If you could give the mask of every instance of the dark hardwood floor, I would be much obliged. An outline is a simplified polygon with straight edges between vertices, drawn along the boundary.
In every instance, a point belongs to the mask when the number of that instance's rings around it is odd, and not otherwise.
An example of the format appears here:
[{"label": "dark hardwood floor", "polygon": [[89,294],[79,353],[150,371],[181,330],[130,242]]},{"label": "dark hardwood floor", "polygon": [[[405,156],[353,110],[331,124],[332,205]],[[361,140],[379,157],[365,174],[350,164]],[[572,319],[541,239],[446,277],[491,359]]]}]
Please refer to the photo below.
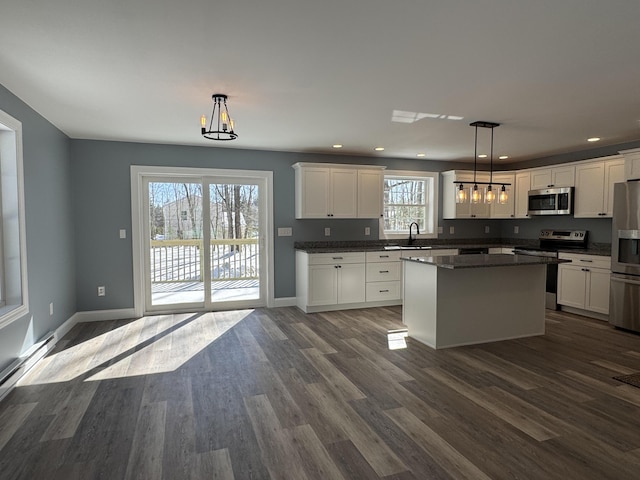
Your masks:
[{"label": "dark hardwood floor", "polygon": [[5,479],[270,479],[581,479],[640,479],[640,389],[614,380],[612,376],[640,371],[640,336],[612,329],[605,323],[559,312],[547,312],[547,332],[544,336],[436,351],[408,339],[408,349],[388,349],[387,330],[402,327],[400,308],[378,308],[306,315],[293,307],[151,317],[134,320],[78,324],[36,368],[0,403],[0,478]]}]

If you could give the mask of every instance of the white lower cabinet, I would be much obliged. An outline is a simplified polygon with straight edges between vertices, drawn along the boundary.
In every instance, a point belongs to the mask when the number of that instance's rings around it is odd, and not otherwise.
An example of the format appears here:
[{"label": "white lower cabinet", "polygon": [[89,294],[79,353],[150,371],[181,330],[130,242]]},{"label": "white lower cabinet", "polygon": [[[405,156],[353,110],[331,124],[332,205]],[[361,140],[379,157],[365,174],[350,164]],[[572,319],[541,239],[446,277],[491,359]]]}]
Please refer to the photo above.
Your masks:
[{"label": "white lower cabinet", "polygon": [[296,305],[306,313],[354,308],[396,305],[402,304],[402,256],[423,257],[445,255],[458,255],[458,249],[435,249],[433,250],[400,250],[338,253],[307,253],[303,251],[296,251]]},{"label": "white lower cabinet", "polygon": [[365,285],[366,273],[364,252],[329,253],[308,254],[299,250],[296,254],[296,298],[298,307],[307,312],[312,312],[342,308],[343,305],[354,304],[361,304],[365,302]]},{"label": "white lower cabinet", "polygon": [[366,302],[377,302],[384,301],[392,303],[401,303],[401,277],[402,267],[399,251],[385,252],[366,252]]},{"label": "white lower cabinet", "polygon": [[569,307],[608,316],[609,307],[610,257],[580,254],[560,253],[558,258],[571,260],[571,263],[560,264],[558,268],[558,304]]}]

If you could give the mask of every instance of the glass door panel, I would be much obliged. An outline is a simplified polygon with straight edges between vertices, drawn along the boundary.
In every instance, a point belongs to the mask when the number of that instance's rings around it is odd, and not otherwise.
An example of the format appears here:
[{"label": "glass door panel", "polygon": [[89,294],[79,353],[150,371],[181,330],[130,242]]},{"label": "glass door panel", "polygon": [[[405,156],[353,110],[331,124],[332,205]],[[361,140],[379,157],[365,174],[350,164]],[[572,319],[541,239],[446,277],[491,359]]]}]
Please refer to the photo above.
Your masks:
[{"label": "glass door panel", "polygon": [[261,262],[260,245],[260,232],[259,185],[247,183],[208,183],[209,191],[210,270],[211,303],[261,300],[260,267]]},{"label": "glass door panel", "polygon": [[148,230],[149,254],[147,290],[147,305],[153,306],[186,305],[202,306],[205,301],[205,285],[203,263],[204,248],[203,235],[203,191],[201,183],[188,182],[148,181]]}]

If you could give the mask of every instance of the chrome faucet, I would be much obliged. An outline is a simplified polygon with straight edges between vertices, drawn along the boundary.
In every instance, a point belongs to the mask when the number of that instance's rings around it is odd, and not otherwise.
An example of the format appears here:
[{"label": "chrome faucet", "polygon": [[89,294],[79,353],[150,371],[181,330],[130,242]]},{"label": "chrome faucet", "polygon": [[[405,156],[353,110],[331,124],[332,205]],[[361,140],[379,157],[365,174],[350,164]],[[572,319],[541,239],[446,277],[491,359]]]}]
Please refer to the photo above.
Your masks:
[{"label": "chrome faucet", "polygon": [[416,236],[420,234],[419,230],[419,226],[418,223],[414,222],[412,222],[409,226],[409,234],[408,245],[412,245],[413,243],[416,238],[412,236],[412,231],[414,224],[416,228]]}]

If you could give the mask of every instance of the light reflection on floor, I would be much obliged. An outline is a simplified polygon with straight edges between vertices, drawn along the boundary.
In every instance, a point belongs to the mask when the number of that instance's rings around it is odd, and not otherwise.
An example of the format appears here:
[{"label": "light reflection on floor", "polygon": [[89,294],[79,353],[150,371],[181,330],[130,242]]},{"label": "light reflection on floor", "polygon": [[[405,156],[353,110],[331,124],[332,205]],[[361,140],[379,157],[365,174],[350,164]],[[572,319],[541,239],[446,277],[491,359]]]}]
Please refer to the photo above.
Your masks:
[{"label": "light reflection on floor", "polygon": [[20,386],[69,381],[82,376],[85,381],[100,380],[174,371],[248,316],[254,310],[240,310],[231,315],[227,312],[223,315],[215,312],[149,316],[136,319],[122,326],[47,356],[19,382]]},{"label": "light reflection on floor", "polygon": [[408,335],[408,329],[396,329],[394,330],[388,330],[387,336],[388,340],[388,348],[391,350],[403,349],[407,348],[406,339]]}]

